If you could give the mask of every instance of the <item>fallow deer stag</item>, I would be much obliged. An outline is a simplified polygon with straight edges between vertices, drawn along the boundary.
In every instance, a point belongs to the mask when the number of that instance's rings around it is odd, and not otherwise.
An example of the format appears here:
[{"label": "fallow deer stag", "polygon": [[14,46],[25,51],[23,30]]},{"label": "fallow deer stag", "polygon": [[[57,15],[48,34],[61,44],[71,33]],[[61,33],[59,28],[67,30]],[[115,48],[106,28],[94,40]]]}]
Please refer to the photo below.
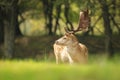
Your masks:
[{"label": "fallow deer stag", "polygon": [[88,55],[88,50],[86,46],[84,44],[80,43],[79,42],[77,38],[75,37],[74,33],[78,32],[79,31],[86,31],[87,27],[88,29],[89,24],[90,20],[89,22],[88,10],[84,10],[86,11],[81,11],[80,14],[79,22],[77,30],[76,28],[75,30],[72,26],[71,29],[67,28],[64,30],[66,30],[66,34],[62,37],[59,39],[55,41],[54,46],[54,53],[56,58],[56,62],[57,64],[62,62],[63,63],[68,63],[72,64],[74,63],[78,63],[82,64],[87,63]]}]

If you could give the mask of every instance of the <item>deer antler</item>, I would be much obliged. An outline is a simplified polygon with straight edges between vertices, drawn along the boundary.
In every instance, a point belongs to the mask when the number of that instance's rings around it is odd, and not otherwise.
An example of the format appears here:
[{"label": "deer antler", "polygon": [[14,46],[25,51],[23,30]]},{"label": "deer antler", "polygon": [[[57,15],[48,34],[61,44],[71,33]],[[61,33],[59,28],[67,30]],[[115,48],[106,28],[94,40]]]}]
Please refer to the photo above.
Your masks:
[{"label": "deer antler", "polygon": [[73,26],[70,30],[68,27],[65,29],[67,32],[74,33],[80,31],[84,31],[88,30],[88,27],[90,22],[89,13],[88,9],[85,10],[80,12],[79,23],[78,22],[78,27],[75,31]]}]

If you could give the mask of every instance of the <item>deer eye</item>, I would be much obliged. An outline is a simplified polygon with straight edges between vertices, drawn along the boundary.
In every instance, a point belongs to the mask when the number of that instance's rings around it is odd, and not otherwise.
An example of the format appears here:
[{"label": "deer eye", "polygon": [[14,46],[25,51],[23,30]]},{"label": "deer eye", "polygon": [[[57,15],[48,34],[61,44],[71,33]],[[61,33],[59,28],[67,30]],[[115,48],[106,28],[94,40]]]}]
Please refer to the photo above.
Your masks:
[{"label": "deer eye", "polygon": [[63,39],[67,39],[65,36]]}]

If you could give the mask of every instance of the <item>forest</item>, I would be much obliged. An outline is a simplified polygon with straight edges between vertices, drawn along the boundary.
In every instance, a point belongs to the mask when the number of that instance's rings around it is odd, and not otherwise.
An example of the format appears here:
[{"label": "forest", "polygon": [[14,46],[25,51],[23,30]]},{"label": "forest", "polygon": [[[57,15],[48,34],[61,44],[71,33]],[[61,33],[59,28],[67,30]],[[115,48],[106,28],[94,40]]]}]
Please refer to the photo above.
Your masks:
[{"label": "forest", "polygon": [[[1,80],[15,80],[15,78],[11,77],[11,79],[5,78],[7,69],[12,72],[8,72],[8,74],[10,73],[14,74],[14,68],[10,67],[10,68],[6,67],[4,67],[8,65],[20,68],[20,69],[24,70],[24,68],[16,65],[22,64],[16,61],[22,60],[24,65],[26,70],[34,71],[34,73],[29,75],[33,75],[33,76],[34,80],[37,80],[44,79],[48,80],[49,78],[36,78],[40,76],[34,76],[35,74],[37,75],[36,70],[38,69],[38,65],[41,69],[37,72],[40,73],[43,67],[40,65],[47,66],[52,66],[48,69],[54,70],[52,71],[59,70],[54,73],[50,74],[51,76],[55,74],[57,75],[57,78],[53,78],[51,77],[50,76],[50,80],[58,79],[59,80],[63,79],[58,75],[60,75],[66,80],[73,80],[74,78],[79,76],[73,76],[74,74],[70,74],[72,78],[66,77],[66,79],[63,75],[59,74],[59,73],[60,67],[55,65],[55,57],[53,47],[54,42],[65,34],[65,27],[70,28],[74,27],[76,29],[79,24],[79,20],[80,14],[79,16],[80,11],[84,11],[84,10],[88,9],[89,13],[90,21],[88,29],[89,30],[85,32],[79,31],[79,32],[75,34],[79,41],[81,43],[85,44],[87,47],[89,52],[89,56],[88,63],[93,65],[91,65],[90,65],[84,68],[79,69],[78,68],[77,66],[71,67],[71,65],[69,69],[64,65],[61,66],[63,70],[63,73],[66,68],[67,68],[67,77],[69,74],[69,72],[75,72],[76,74],[77,70],[78,70],[78,73],[82,71],[85,74],[79,74],[82,76],[80,79],[87,80],[91,79],[92,80],[108,80],[106,79],[113,80],[119,80],[120,78],[119,76],[115,75],[111,78],[105,76],[104,70],[100,67],[99,66],[100,70],[96,69],[99,65],[94,65],[99,63],[101,64],[108,63],[104,68],[106,72],[107,67],[109,67],[108,70],[110,73],[120,70],[120,68],[119,68],[114,65],[120,66],[120,27],[120,0],[0,0],[0,65],[4,64],[3,65],[0,70],[1,71],[2,70],[4,74],[3,75],[0,71],[0,75],[2,75]],[[19,75],[23,76],[19,79],[28,80],[33,80],[28,78],[29,77],[24,78],[24,76],[28,74],[27,72],[21,75],[20,73],[24,73],[17,70],[19,74],[15,74],[18,76]],[[93,67],[94,66],[95,68],[98,72],[102,71],[99,75],[95,75],[100,77],[97,77],[93,76],[95,73]],[[110,65],[113,65],[114,70],[112,72]],[[26,68],[27,67],[32,65],[36,65],[30,68]],[[83,71],[90,67],[90,71],[89,69],[85,72]],[[89,73],[90,72],[92,77],[88,77]],[[42,63],[37,65],[37,61]],[[88,76],[85,78],[86,74]],[[79,80],[79,78],[74,79]],[[114,64],[114,62],[116,63],[118,64]],[[48,77],[49,73],[47,73]],[[111,74],[107,75],[111,76]],[[62,71],[60,71],[61,74],[62,72]],[[44,68],[47,69],[47,67]],[[72,71],[69,70],[72,69]],[[50,70],[47,71],[50,72]],[[111,61],[113,62],[108,62]]]},{"label": "forest", "polygon": [[[1,57],[2,58],[28,57],[30,55],[32,56],[44,54],[45,50],[47,54],[51,51],[52,51],[52,44],[53,44],[55,40],[65,33],[64,29],[65,25],[69,27],[74,26],[74,27],[78,25],[79,17],[79,12],[87,8],[89,9],[89,13],[90,19],[89,29],[87,32],[79,33],[77,35],[81,42],[85,43],[89,48],[90,52],[90,54],[95,53],[102,53],[106,54],[110,57],[114,56],[115,53],[119,54],[120,44],[119,38],[120,32],[120,25],[119,21],[120,17],[120,7],[119,5],[120,1],[118,0],[86,0],[88,1],[79,0],[73,1],[75,0],[60,0],[62,1],[56,0],[28,0],[0,0],[0,33]],[[29,48],[25,50],[24,48],[23,50],[27,52],[23,54],[16,50],[16,47],[19,50],[20,47],[22,52],[22,50],[23,46],[16,45],[19,44],[26,44],[26,46],[32,46],[32,44],[30,45],[26,43],[34,43],[35,42],[39,40],[39,44],[45,43],[44,46],[34,46],[37,47],[46,47],[51,48],[46,50],[43,48],[43,53],[41,51],[35,52],[34,47],[31,51],[34,52],[28,55],[26,54],[29,52]],[[49,45],[50,46],[46,45],[45,46],[46,42],[41,42],[43,38],[44,38],[48,39],[46,40]],[[42,48],[35,48],[38,49],[42,49]],[[19,56],[21,55],[19,54],[23,55],[25,56]],[[47,37],[51,37],[51,39],[49,38]],[[35,40],[37,37],[36,41]]]}]

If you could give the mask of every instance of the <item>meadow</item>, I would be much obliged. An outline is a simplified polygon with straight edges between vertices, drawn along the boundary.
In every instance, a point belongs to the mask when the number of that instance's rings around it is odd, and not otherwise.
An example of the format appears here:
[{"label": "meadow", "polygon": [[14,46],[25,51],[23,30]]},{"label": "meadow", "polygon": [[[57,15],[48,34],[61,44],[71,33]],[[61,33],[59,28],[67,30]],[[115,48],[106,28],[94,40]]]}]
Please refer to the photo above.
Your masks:
[{"label": "meadow", "polygon": [[75,65],[63,64],[58,64],[57,66],[53,60],[52,62],[48,61],[36,61],[31,59],[27,60],[0,60],[0,80],[120,80],[120,60],[119,60],[115,58],[113,60],[109,60],[103,57],[98,59],[97,60],[97,56],[94,60],[91,56],[91,58],[88,63],[89,64],[84,65],[74,64]]}]

